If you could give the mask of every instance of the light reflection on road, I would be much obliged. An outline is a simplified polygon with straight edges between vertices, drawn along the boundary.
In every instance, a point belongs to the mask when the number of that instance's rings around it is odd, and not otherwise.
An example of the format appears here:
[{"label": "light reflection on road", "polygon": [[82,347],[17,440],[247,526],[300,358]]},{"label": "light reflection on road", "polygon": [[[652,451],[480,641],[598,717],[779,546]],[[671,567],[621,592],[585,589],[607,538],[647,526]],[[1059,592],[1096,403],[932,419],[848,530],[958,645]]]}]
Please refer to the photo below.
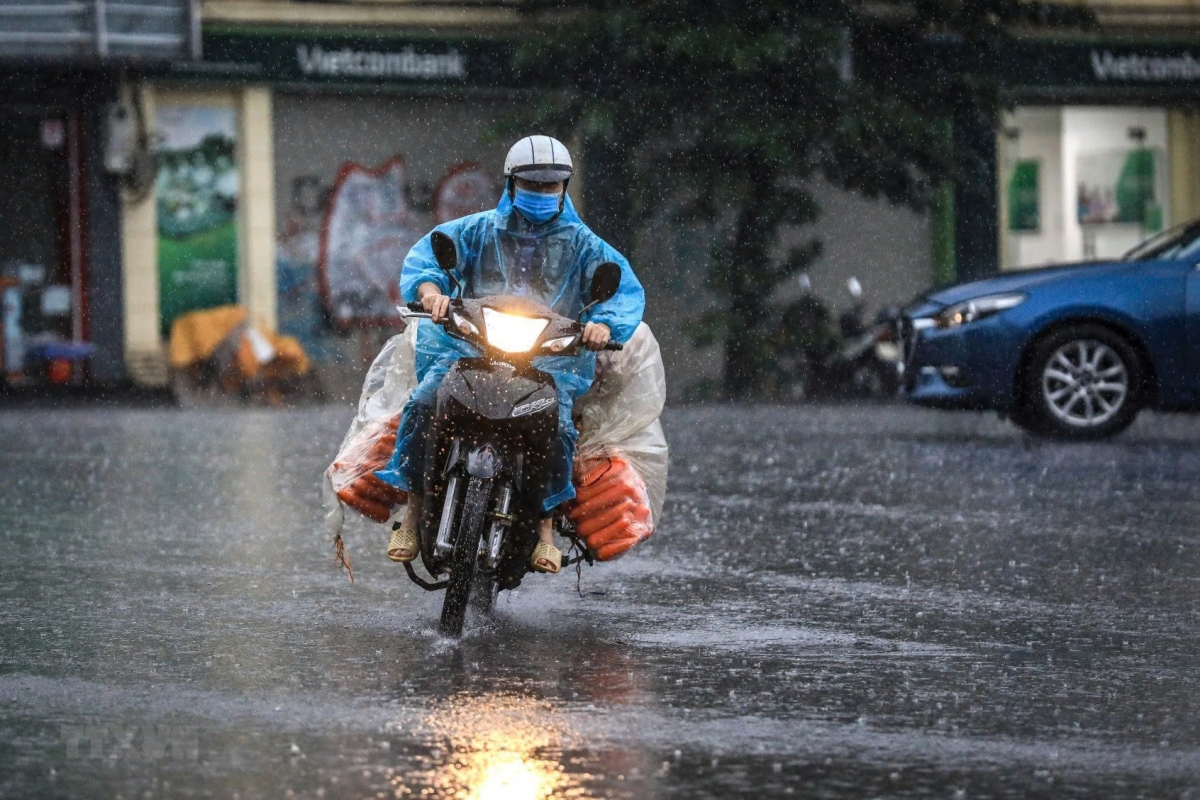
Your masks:
[{"label": "light reflection on road", "polygon": [[426,787],[419,793],[470,800],[539,800],[550,796],[580,798],[592,797],[580,783],[589,776],[565,773],[562,761],[563,743],[571,735],[562,717],[551,704],[526,695],[491,694],[459,694],[441,702],[421,723],[418,734],[431,748],[429,769],[420,772],[390,777],[396,796],[403,797],[413,783]]}]

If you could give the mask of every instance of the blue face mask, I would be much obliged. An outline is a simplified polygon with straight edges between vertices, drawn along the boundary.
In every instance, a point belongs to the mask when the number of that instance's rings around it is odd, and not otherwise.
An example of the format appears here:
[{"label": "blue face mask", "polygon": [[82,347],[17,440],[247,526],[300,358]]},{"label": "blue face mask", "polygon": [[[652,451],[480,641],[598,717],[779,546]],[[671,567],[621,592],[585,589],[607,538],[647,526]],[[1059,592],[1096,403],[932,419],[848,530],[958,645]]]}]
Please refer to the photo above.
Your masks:
[{"label": "blue face mask", "polygon": [[562,194],[558,193],[547,194],[516,188],[513,204],[529,222],[541,224],[546,222],[559,213]]}]

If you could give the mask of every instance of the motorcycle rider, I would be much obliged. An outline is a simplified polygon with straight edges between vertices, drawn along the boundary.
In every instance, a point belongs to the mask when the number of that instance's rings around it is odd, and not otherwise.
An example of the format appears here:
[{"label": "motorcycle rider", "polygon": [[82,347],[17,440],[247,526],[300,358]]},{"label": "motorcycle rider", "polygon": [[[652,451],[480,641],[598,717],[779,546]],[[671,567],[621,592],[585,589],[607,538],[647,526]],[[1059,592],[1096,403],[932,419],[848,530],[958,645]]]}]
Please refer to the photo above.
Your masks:
[{"label": "motorcycle rider", "polygon": [[[566,191],[574,166],[566,146],[550,136],[536,135],[520,139],[509,151],[504,166],[505,190],[496,208],[438,225],[435,229],[449,235],[457,247],[462,297],[475,298],[493,295],[522,295],[565,317],[580,318],[594,269],[603,262],[614,262],[622,269],[620,288],[613,298],[586,311],[582,340],[589,351],[577,356],[544,356],[533,359],[533,366],[553,376],[559,403],[558,451],[554,456],[538,532],[540,538],[529,563],[538,572],[558,573],[563,555],[553,542],[552,509],[575,496],[570,475],[577,433],[571,415],[574,400],[588,390],[594,377],[595,353],[610,341],[627,342],[641,321],[645,304],[644,291],[626,259],[582,223]],[[451,337],[438,325],[420,324],[417,343],[418,385],[405,406],[391,462],[376,474],[387,483],[409,492],[405,518],[394,529],[387,556],[395,562],[413,561],[419,551],[418,529],[426,445],[439,385],[456,359],[478,355],[474,346]],[[451,282],[436,262],[429,233],[411,248],[402,266],[400,285],[405,302],[419,301],[435,323],[449,314]]]}]

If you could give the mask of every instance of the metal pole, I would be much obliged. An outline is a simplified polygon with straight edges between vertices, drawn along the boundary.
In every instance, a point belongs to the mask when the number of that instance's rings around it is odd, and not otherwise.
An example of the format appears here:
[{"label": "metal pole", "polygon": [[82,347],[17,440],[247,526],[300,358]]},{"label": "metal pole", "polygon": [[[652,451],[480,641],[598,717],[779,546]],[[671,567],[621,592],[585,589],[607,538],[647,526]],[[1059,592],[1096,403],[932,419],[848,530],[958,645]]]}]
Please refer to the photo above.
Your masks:
[{"label": "metal pole", "polygon": [[96,55],[102,58],[108,56],[108,41],[106,0],[95,0],[94,6],[95,28],[95,43]]},{"label": "metal pole", "polygon": [[194,60],[201,60],[202,54],[201,5],[199,0],[190,0],[190,39],[191,55]]}]

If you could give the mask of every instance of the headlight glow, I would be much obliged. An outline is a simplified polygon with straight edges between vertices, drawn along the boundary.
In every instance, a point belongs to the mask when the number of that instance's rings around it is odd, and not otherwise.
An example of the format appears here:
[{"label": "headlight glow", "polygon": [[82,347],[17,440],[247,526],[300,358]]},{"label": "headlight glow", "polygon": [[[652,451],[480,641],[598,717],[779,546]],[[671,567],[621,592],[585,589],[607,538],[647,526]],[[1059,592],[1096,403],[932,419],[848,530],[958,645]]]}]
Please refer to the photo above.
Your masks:
[{"label": "headlight glow", "polygon": [[476,325],[464,316],[456,312],[451,312],[451,319],[455,325],[461,330],[477,336],[480,334],[479,330]]},{"label": "headlight glow", "polygon": [[483,315],[489,344],[504,352],[515,353],[528,352],[549,323],[549,319],[537,318],[528,318],[511,315],[484,306]]},{"label": "headlight glow", "polygon": [[543,348],[555,353],[561,352],[571,345],[577,340],[578,335],[572,335],[555,338],[547,341],[543,343]]},{"label": "headlight glow", "polygon": [[1026,299],[1026,295],[1017,293],[986,296],[955,304],[939,312],[934,318],[935,326],[942,329],[958,327],[984,318],[1019,305]]}]

